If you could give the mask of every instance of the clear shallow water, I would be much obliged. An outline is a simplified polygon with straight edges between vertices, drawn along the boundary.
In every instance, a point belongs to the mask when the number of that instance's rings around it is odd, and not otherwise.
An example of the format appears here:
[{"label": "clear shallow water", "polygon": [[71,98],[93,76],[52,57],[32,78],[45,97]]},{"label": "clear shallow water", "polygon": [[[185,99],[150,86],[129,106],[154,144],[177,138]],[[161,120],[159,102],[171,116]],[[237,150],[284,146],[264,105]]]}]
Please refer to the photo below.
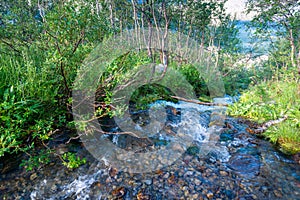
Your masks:
[{"label": "clear shallow water", "polygon": [[215,127],[214,132],[218,139],[207,140],[207,130],[211,129],[209,125],[212,113],[220,108],[184,103],[176,104],[168,102],[158,102],[154,105],[165,105],[179,110],[180,119],[175,115],[170,116],[166,123],[173,123],[174,129],[183,126],[187,134],[191,134],[194,140],[191,146],[198,148],[195,154],[187,153],[192,150],[190,148],[170,166],[166,166],[153,172],[141,174],[133,174],[115,171],[111,168],[96,160],[86,166],[70,172],[58,167],[42,169],[53,173],[49,176],[40,177],[35,183],[31,183],[34,189],[26,191],[24,195],[34,199],[131,199],[135,199],[140,195],[146,196],[150,199],[172,199],[181,197],[194,199],[202,197],[205,199],[209,198],[234,199],[299,199],[300,193],[300,167],[290,158],[283,155],[274,149],[271,144],[245,132],[246,125],[237,119],[229,118],[225,119],[226,124],[230,124],[231,128],[225,128]]}]

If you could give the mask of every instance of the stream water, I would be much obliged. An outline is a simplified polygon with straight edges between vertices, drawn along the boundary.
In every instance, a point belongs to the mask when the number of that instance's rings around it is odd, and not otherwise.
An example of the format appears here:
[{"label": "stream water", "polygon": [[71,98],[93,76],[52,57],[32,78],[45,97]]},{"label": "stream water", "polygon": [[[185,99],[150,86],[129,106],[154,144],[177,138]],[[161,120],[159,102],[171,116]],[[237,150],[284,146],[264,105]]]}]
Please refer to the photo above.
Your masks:
[{"label": "stream water", "polygon": [[[154,104],[166,107],[167,119],[165,124],[177,135],[181,130],[190,135],[193,139],[182,155],[177,158],[171,165],[159,167],[151,172],[139,173],[124,172],[95,159],[84,147],[73,144],[66,146],[81,156],[86,156],[88,163],[74,170],[68,170],[58,161],[42,167],[34,172],[28,173],[19,168],[0,175],[0,197],[4,199],[138,199],[264,199],[300,199],[300,165],[287,156],[283,155],[268,142],[246,132],[247,124],[242,120],[228,117],[224,118],[223,126],[216,125],[214,120],[216,111],[220,112],[223,108],[205,106],[182,102],[176,104],[168,102],[158,102]],[[174,135],[168,135],[167,131],[163,130],[152,136],[154,149],[159,148],[169,148],[172,153],[173,148],[168,146]],[[133,119],[139,124],[136,120],[147,121],[148,112],[132,112]],[[109,141],[124,148],[127,144],[122,144],[123,136],[110,137]],[[151,159],[161,163],[168,158],[159,155]]]}]

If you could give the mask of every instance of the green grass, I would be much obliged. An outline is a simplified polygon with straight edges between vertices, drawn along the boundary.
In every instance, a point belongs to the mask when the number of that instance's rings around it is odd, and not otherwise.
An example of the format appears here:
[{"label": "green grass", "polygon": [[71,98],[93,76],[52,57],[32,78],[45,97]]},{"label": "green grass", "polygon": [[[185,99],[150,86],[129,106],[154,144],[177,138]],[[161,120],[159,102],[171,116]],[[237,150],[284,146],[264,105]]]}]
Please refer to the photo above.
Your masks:
[{"label": "green grass", "polygon": [[34,53],[24,51],[21,57],[14,56],[10,56],[5,54],[0,55],[0,92],[0,96],[2,96],[5,90],[13,86],[18,99],[30,99],[34,98],[43,101],[52,101],[54,98],[56,93],[57,77],[54,76],[56,72],[49,65],[42,64],[44,55],[40,54],[38,59],[35,55],[31,55]]},{"label": "green grass", "polygon": [[235,104],[229,107],[227,111],[229,115],[243,117],[255,121],[259,123],[263,123],[270,120],[274,120],[282,117],[286,115],[288,117],[287,120],[271,127],[262,134],[273,143],[279,145],[281,151],[287,154],[294,154],[300,152],[300,87],[299,80],[291,79],[290,78],[285,80],[264,82],[256,86],[250,87],[247,91],[243,93],[239,101]]},{"label": "green grass", "polygon": [[21,52],[21,56],[5,54],[0,54],[0,140],[0,158],[6,154],[21,152],[28,152],[41,142],[49,139],[48,135],[55,125],[59,124],[58,117],[62,113],[56,99],[58,95],[57,83],[59,78],[55,74],[50,65],[43,64],[44,61],[43,52],[37,53],[32,50],[28,49]]}]

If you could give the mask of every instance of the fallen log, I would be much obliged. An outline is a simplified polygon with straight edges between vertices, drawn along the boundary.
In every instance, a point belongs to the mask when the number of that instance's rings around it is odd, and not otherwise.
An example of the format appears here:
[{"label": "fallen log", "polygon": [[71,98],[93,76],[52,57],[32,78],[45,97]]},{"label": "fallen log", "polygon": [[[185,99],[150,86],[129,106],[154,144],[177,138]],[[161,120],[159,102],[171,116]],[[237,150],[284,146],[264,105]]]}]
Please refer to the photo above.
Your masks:
[{"label": "fallen log", "polygon": [[284,121],[289,117],[286,116],[282,116],[284,117],[275,120],[271,120],[264,123],[260,125],[256,128],[252,128],[254,129],[247,127],[249,128],[245,128],[247,129],[245,130],[251,134],[260,134],[264,132],[270,127],[274,125],[278,124]]},{"label": "fallen log", "polygon": [[170,97],[181,101],[182,101],[186,102],[191,103],[202,105],[211,106],[223,106],[227,107],[229,105],[227,104],[214,103],[206,102],[201,102],[197,100],[182,98],[184,97],[172,96]]}]

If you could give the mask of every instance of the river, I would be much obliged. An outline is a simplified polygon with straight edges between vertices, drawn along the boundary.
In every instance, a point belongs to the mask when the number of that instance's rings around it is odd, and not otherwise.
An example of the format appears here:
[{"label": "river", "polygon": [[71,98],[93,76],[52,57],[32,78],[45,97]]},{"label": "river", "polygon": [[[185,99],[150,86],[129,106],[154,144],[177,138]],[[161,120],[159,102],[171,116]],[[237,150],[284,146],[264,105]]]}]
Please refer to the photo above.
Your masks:
[{"label": "river", "polygon": [[[225,108],[199,105],[185,102],[175,103],[160,101],[153,104],[165,107],[167,115],[165,124],[176,134],[172,136],[163,130],[159,131],[152,151],[162,148],[169,148],[173,138],[180,132],[191,136],[192,140],[181,155],[170,165],[166,165],[144,173],[137,173],[121,171],[115,166],[110,166],[96,159],[83,147],[76,140],[66,147],[81,156],[86,156],[88,163],[74,170],[69,170],[62,166],[60,161],[56,160],[34,172],[26,173],[21,167],[1,175],[0,185],[1,191],[0,197],[6,199],[129,199],[236,199],[299,199],[300,193],[300,166],[290,157],[283,155],[268,142],[248,133],[245,129],[249,126],[244,120],[228,117],[223,118],[223,126],[214,124],[214,113],[220,113]],[[131,113],[140,120],[148,120],[147,113],[143,112]],[[152,159],[159,163],[164,163],[167,158],[156,154]],[[62,143],[68,139],[63,135],[59,135],[56,140]],[[121,138],[111,138],[110,142],[121,143]],[[145,163],[135,163],[143,167]]]}]

